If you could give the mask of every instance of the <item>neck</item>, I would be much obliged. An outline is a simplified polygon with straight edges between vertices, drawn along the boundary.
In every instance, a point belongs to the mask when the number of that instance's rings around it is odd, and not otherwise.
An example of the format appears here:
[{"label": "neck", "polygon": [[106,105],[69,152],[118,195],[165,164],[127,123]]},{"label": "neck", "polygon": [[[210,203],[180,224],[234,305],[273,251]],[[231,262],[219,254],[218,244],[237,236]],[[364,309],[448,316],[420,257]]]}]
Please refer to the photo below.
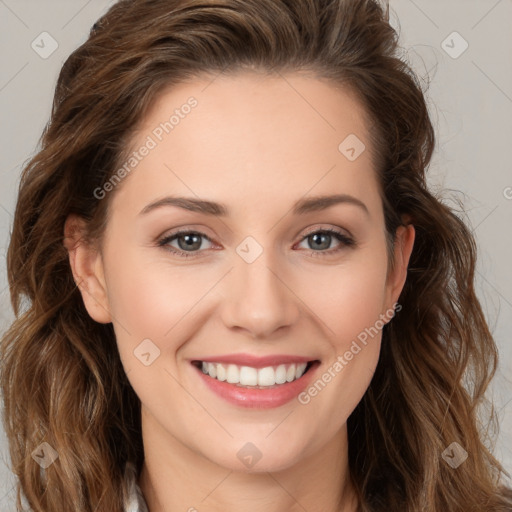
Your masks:
[{"label": "neck", "polygon": [[302,512],[357,512],[356,494],[350,478],[348,466],[348,446],[346,424],[325,446],[307,458],[300,458],[285,469],[273,472],[244,472],[222,467],[187,447],[160,426],[153,417],[143,414],[142,424],[145,458],[139,482],[150,512],[172,512],[179,511],[198,512],[205,509],[214,512],[238,512],[242,506],[244,512],[279,512],[283,510]]}]

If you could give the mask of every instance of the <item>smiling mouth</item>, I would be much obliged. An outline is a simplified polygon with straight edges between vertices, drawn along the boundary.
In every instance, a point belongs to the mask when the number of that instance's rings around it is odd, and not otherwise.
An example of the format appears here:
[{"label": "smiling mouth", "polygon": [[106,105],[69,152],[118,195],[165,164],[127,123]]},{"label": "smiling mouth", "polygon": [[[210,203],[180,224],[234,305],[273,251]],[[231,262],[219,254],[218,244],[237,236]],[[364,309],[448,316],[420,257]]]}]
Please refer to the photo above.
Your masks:
[{"label": "smiling mouth", "polygon": [[206,375],[221,382],[226,382],[239,387],[257,389],[269,389],[281,386],[299,379],[308,372],[313,365],[320,364],[318,360],[300,363],[282,364],[264,367],[260,368],[215,362],[205,362],[196,360],[191,363]]}]

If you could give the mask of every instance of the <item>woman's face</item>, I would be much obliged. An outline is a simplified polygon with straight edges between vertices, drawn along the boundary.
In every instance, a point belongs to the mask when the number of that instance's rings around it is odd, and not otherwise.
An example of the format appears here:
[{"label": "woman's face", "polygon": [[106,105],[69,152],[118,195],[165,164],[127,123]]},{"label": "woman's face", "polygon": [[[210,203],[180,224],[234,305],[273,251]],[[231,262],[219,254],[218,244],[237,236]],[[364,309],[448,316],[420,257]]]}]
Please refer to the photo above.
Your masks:
[{"label": "woman's face", "polygon": [[[101,322],[113,321],[121,359],[133,388],[141,400],[146,434],[174,440],[194,453],[228,469],[251,469],[250,457],[260,458],[253,471],[283,469],[318,451],[344,430],[346,422],[368,387],[378,361],[383,323],[388,322],[402,287],[414,236],[413,228],[400,229],[395,251],[397,267],[389,276],[383,211],[361,108],[350,94],[309,76],[294,74],[273,78],[247,73],[194,81],[176,87],[160,96],[133,137],[134,160],[127,161],[115,191],[97,192],[110,202],[110,213],[100,253],[76,260],[89,262],[74,269],[84,280],[84,300],[92,317]],[[202,373],[200,360],[212,363],[204,368],[213,376]],[[309,371],[300,377],[306,363]]]}]

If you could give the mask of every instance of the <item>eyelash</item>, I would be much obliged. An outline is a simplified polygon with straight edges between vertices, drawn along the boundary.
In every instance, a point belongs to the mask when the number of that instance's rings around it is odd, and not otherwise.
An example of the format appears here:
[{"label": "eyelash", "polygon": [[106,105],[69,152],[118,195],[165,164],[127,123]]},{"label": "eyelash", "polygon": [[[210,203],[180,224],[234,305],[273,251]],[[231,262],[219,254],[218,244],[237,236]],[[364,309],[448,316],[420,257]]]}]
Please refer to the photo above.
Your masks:
[{"label": "eyelash", "polygon": [[[331,228],[326,228],[324,229],[316,229],[305,234],[302,238],[299,243],[301,243],[314,234],[327,234],[335,237],[341,244],[337,247],[338,248],[318,251],[308,250],[310,256],[317,257],[324,257],[332,255],[339,252],[344,248],[354,247],[356,244],[355,240],[341,232]],[[205,234],[196,231],[184,229],[177,231],[158,240],[157,245],[170,252],[180,257],[188,258],[191,257],[196,257],[200,251],[182,251],[168,245],[172,241],[185,234],[198,235],[212,243],[214,242]]]}]

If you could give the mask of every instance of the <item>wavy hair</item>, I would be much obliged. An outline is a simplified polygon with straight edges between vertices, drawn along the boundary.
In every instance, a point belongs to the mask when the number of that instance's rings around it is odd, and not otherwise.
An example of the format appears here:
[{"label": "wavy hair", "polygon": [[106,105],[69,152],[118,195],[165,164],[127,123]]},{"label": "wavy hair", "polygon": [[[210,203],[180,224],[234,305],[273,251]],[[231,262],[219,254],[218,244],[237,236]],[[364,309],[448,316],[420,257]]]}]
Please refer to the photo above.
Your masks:
[{"label": "wavy hair", "polygon": [[[454,210],[428,190],[425,173],[434,150],[435,136],[419,79],[399,55],[398,36],[376,0],[120,0],[94,25],[86,42],[68,57],[58,77],[51,116],[41,138],[39,151],[23,168],[7,261],[14,321],[1,340],[1,386],[5,407],[3,424],[9,440],[12,469],[18,479],[17,508],[21,510],[23,497],[35,512],[121,512],[125,464],[132,461],[139,471],[143,460],[139,399],[128,382],[119,357],[112,325],[98,324],[89,317],[72,274],[63,241],[64,220],[73,212],[88,221],[90,239],[102,238],[110,197],[98,201],[94,191],[103,186],[123,161],[128,141],[159,93],[173,85],[211,73],[256,70],[263,73],[306,71],[355,92],[366,113],[389,240],[406,217],[416,228],[416,239],[401,300],[402,311],[384,328],[380,360],[368,390],[348,420],[350,471],[364,512],[455,512],[512,510],[512,495],[503,485],[504,469],[488,449],[485,425],[477,415],[497,366],[497,349],[474,291],[476,245],[470,230]],[[45,440],[58,452],[59,459],[43,472],[30,455]],[[455,471],[442,459],[442,452],[455,440],[470,454]]]}]

